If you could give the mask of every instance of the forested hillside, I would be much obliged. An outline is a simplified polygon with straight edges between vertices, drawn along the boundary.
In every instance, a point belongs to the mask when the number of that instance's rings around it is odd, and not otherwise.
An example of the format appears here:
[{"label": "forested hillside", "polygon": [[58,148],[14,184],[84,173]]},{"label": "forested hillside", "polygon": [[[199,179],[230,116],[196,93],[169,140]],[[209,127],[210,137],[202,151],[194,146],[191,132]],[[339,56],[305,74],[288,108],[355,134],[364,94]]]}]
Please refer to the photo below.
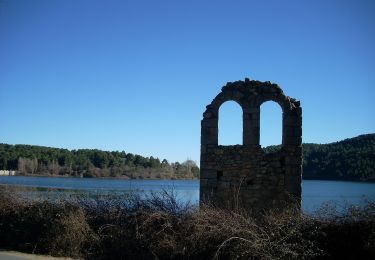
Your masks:
[{"label": "forested hillside", "polygon": [[63,175],[87,177],[113,177],[136,178],[197,178],[199,174],[199,169],[194,161],[188,160],[182,163],[170,163],[165,159],[161,161],[157,158],[152,157],[145,157],[130,153],[114,151],[112,152],[93,149],[89,149],[71,150],[29,145],[16,145],[0,144],[0,169],[11,170],[17,170],[20,175]]},{"label": "forested hillside", "polygon": [[[342,141],[326,144],[321,144],[303,143],[303,179],[337,180],[375,181],[375,134],[367,134],[356,137],[347,139]],[[280,148],[280,146],[270,146],[263,149],[268,153],[276,150]]]},{"label": "forested hillside", "polygon": [[[165,159],[161,161],[157,158],[142,156],[124,152],[114,152],[86,149],[72,150],[26,145],[16,145],[0,144],[0,169],[18,170],[19,174],[30,175],[62,175],[92,177],[113,177],[136,178],[199,178],[199,169],[195,162],[188,160],[182,163],[170,163]],[[375,181],[375,134],[368,134],[329,144],[303,144],[303,179],[311,179],[351,180],[370,181]],[[263,149],[267,152],[272,152],[280,146],[271,146]]]},{"label": "forested hillside", "polygon": [[375,134],[367,134],[337,142],[328,144],[303,144],[304,161],[303,162],[303,175],[304,179],[333,179],[371,181],[375,181]]}]

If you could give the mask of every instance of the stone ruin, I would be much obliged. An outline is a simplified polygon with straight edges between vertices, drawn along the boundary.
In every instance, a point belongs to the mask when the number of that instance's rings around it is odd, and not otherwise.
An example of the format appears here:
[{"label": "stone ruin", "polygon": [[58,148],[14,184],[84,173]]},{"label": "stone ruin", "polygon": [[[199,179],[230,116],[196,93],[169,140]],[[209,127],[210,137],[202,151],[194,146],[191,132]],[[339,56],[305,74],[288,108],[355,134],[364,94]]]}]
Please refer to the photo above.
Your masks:
[{"label": "stone ruin", "polygon": [[[278,85],[270,82],[260,82],[246,78],[245,81],[228,82],[220,92],[206,108],[201,123],[201,147],[200,170],[200,202],[209,202],[220,207],[235,209],[241,208],[253,212],[258,212],[265,209],[281,208],[290,203],[296,203],[300,208],[301,194],[302,160],[302,109],[298,100],[286,96]],[[279,104],[282,110],[282,144],[280,149],[274,152],[267,153],[263,151],[259,143],[260,133],[260,106],[267,101],[273,101]],[[222,146],[218,144],[218,130],[219,108],[225,101],[236,101],[243,109],[243,145]]]}]

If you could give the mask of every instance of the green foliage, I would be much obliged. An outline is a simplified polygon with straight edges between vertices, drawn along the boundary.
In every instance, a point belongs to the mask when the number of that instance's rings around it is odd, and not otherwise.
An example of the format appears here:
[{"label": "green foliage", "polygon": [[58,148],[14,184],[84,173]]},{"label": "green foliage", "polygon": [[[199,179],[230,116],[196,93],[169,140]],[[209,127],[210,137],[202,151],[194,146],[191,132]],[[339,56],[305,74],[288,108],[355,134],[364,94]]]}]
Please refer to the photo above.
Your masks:
[{"label": "green foliage", "polygon": [[[326,144],[321,144],[303,143],[303,179],[317,179],[340,180],[373,181],[375,181],[375,134],[367,134],[337,142]],[[263,149],[266,153],[270,153],[280,149],[280,146],[270,146]]]},{"label": "green foliage", "polygon": [[30,145],[18,145],[0,144],[0,169],[9,170],[18,170],[18,174],[31,175],[61,175],[91,177],[113,177],[136,178],[197,178],[199,174],[199,169],[193,161],[188,160],[182,164],[178,163],[170,163],[165,159],[160,162],[159,158],[152,157],[144,157],[140,155],[136,155],[122,151],[103,151],[95,149],[86,149],[72,150]]},{"label": "green foliage", "polygon": [[304,158],[303,163],[303,175],[305,179],[335,179],[350,180],[371,181],[375,181],[375,134],[368,134],[345,140],[338,142],[327,144],[304,144],[303,147]]},{"label": "green foliage", "polygon": [[[140,178],[144,179],[151,178],[199,178],[199,169],[193,160],[187,160],[182,163],[170,163],[164,158],[161,162],[158,158],[150,157],[145,157],[122,151],[103,151],[95,149],[88,149],[72,150],[26,145],[16,145],[0,144],[0,169],[11,170],[18,170],[19,174],[58,175],[93,177],[109,177]],[[375,134],[368,134],[329,144],[303,144],[303,179],[359,180],[364,181],[375,181]],[[267,152],[277,151],[281,146],[271,146],[263,149]]]}]

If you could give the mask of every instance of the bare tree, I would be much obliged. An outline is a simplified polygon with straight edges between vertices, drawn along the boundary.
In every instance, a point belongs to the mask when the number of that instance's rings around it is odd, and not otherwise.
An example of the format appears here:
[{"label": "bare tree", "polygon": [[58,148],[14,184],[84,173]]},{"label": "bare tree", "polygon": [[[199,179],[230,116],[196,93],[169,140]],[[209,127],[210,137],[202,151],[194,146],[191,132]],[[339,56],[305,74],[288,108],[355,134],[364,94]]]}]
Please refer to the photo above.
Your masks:
[{"label": "bare tree", "polygon": [[17,166],[18,170],[19,174],[25,175],[24,174],[26,173],[25,160],[24,158],[20,157],[18,159],[18,168]]}]

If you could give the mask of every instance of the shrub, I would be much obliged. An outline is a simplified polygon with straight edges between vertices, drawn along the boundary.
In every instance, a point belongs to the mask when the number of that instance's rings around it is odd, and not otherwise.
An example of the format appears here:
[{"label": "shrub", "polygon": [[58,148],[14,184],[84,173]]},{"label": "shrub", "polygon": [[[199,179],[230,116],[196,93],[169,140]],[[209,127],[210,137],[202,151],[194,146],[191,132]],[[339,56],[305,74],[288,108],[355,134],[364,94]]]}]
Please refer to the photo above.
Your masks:
[{"label": "shrub", "polygon": [[143,199],[133,194],[125,197],[107,196],[88,197],[83,195],[66,199],[59,199],[56,195],[51,199],[22,199],[23,192],[5,187],[0,187],[0,244],[2,248],[28,252],[89,259],[337,259],[344,258],[373,259],[375,255],[375,203],[368,202],[366,208],[348,207],[345,213],[336,211],[332,208],[324,208],[316,216],[308,216],[293,208],[286,209],[282,212],[266,212],[262,215],[252,216],[245,212],[226,210],[203,204],[199,210],[191,205],[179,203],[173,192],[154,193]]}]

